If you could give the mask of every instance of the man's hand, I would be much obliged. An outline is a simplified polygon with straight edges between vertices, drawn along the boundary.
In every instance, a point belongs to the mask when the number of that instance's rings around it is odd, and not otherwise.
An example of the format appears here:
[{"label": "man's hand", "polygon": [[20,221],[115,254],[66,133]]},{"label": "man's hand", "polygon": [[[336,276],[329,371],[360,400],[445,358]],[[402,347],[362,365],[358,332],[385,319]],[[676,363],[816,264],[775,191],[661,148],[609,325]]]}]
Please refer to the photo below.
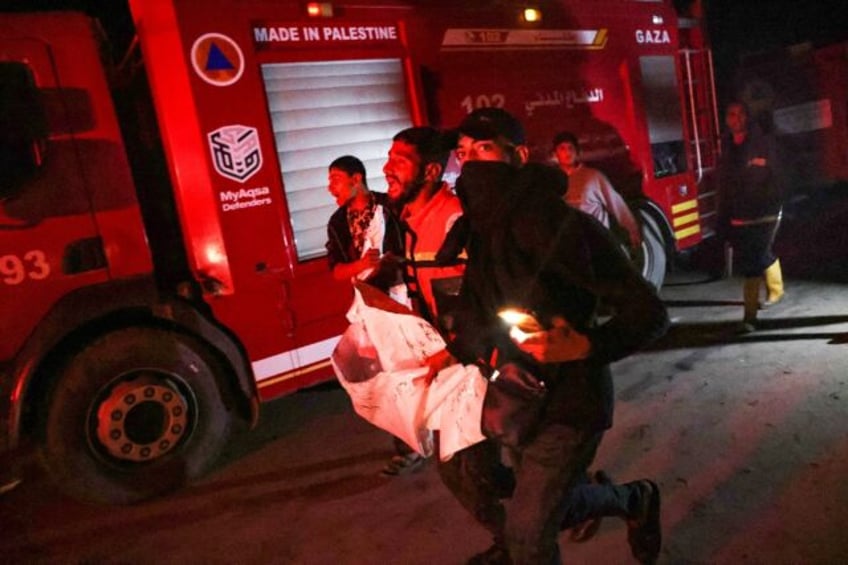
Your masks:
[{"label": "man's hand", "polygon": [[439,371],[451,365],[458,363],[457,359],[451,355],[447,349],[443,349],[428,357],[425,362],[429,370],[425,378],[428,385],[434,380]]},{"label": "man's hand", "polygon": [[379,267],[380,259],[380,250],[375,248],[371,248],[366,251],[365,252],[359,261],[359,265],[360,267],[359,272],[365,271],[366,269]]},{"label": "man's hand", "polygon": [[515,328],[510,333],[513,342],[524,352],[530,355],[539,362],[546,363],[556,363],[580,360],[588,357],[591,349],[591,344],[585,335],[571,328],[564,318],[555,316],[552,320],[552,327],[548,330],[530,333],[525,333]]},{"label": "man's hand", "polygon": [[380,262],[384,264],[393,265],[400,265],[404,263],[405,259],[402,257],[396,255],[390,251],[386,251],[380,258]]}]

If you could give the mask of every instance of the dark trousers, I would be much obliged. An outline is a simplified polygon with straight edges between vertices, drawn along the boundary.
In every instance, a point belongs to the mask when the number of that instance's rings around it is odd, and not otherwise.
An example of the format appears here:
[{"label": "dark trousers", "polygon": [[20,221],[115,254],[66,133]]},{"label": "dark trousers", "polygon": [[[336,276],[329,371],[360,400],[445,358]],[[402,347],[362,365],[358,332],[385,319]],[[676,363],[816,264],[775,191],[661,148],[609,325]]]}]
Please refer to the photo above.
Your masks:
[{"label": "dark trousers", "polygon": [[392,436],[394,449],[397,455],[406,456],[416,451],[411,447],[403,440],[395,436]]},{"label": "dark trousers", "polygon": [[558,535],[561,529],[571,527],[591,518],[605,516],[627,516],[639,491],[626,485],[599,485],[587,483],[586,477],[604,432],[585,431],[561,424],[546,424],[528,444],[514,453],[514,466],[512,474],[500,461],[500,449],[494,442],[488,441],[466,448],[438,467],[442,480],[464,507],[494,535],[495,542],[507,547],[513,565],[559,563]]},{"label": "dark trousers", "polygon": [[778,221],[768,223],[737,226],[731,227],[731,242],[733,246],[737,271],[745,277],[761,277],[764,272],[777,258],[772,248],[779,225]]}]

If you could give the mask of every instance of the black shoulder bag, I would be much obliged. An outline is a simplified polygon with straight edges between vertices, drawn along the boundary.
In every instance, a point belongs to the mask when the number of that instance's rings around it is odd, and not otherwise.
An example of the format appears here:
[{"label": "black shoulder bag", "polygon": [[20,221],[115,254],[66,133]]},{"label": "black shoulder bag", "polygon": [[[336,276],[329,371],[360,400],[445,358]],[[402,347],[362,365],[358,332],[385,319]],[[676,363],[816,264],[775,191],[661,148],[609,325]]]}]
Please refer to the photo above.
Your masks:
[{"label": "black shoulder bag", "polygon": [[493,370],[487,364],[484,368],[488,374],[488,383],[484,399],[481,420],[481,430],[485,436],[507,446],[516,447],[523,445],[534,433],[538,424],[547,394],[547,389],[543,381],[518,363],[508,362]]}]

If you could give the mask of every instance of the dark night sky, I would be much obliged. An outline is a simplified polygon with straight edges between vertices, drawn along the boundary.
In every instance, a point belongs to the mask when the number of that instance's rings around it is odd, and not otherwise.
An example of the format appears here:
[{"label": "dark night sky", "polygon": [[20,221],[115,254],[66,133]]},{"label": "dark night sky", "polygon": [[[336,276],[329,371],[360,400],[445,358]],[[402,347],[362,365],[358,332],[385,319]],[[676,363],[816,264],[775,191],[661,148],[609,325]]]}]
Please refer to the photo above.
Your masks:
[{"label": "dark night sky", "polygon": [[[731,75],[736,62],[741,54],[809,41],[819,45],[848,40],[848,0],[702,0],[713,46],[719,81]],[[117,40],[116,54],[122,53],[133,28],[125,0],[0,0],[2,10],[45,9],[78,9],[100,18],[110,36]],[[688,5],[693,0],[673,0],[676,5]]]},{"label": "dark night sky", "polygon": [[709,28],[716,49],[728,49],[734,51],[755,51],[775,46],[796,44],[806,41],[822,44],[848,39],[848,3],[844,0],[705,0]]},{"label": "dark night sky", "polygon": [[[738,50],[753,51],[777,45],[788,45],[810,40],[819,43],[829,43],[848,39],[848,0],[703,0],[711,35],[717,50],[734,52]],[[2,10],[19,11],[25,9],[78,9],[101,18],[105,24],[125,32],[131,25],[126,2],[119,0],[3,0],[0,4]],[[688,5],[692,0],[674,0],[676,5]]]},{"label": "dark night sky", "polygon": [[717,68],[719,84],[732,73],[740,55],[806,42],[819,46],[848,40],[848,0],[704,0],[707,22]]},{"label": "dark night sky", "polygon": [[[848,40],[848,0],[703,0],[710,33],[717,56],[732,61],[738,52],[760,50],[771,47],[810,41],[820,44]],[[17,11],[25,9],[79,9],[100,18],[107,28],[113,28],[123,35],[132,27],[125,0],[0,0],[0,9]],[[688,5],[692,0],[674,0],[675,4]]]}]

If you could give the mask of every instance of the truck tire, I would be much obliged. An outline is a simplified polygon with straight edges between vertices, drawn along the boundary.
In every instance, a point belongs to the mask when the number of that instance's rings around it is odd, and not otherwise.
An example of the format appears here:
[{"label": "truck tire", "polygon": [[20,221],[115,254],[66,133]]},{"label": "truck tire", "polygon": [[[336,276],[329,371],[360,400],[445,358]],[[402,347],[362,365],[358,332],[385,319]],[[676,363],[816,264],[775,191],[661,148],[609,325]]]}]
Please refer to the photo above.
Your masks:
[{"label": "truck tire", "polygon": [[179,334],[155,328],[128,328],[99,337],[70,358],[61,371],[49,397],[43,431],[42,456],[49,475],[63,491],[75,498],[104,504],[130,504],[170,491],[203,474],[216,460],[229,438],[234,418],[226,407],[216,373],[220,371],[219,364],[195,339]]},{"label": "truck tire", "polygon": [[663,286],[666,271],[667,261],[666,248],[661,229],[655,218],[646,209],[638,209],[641,226],[642,245],[638,256],[635,261],[643,276],[647,280],[658,290]]}]

